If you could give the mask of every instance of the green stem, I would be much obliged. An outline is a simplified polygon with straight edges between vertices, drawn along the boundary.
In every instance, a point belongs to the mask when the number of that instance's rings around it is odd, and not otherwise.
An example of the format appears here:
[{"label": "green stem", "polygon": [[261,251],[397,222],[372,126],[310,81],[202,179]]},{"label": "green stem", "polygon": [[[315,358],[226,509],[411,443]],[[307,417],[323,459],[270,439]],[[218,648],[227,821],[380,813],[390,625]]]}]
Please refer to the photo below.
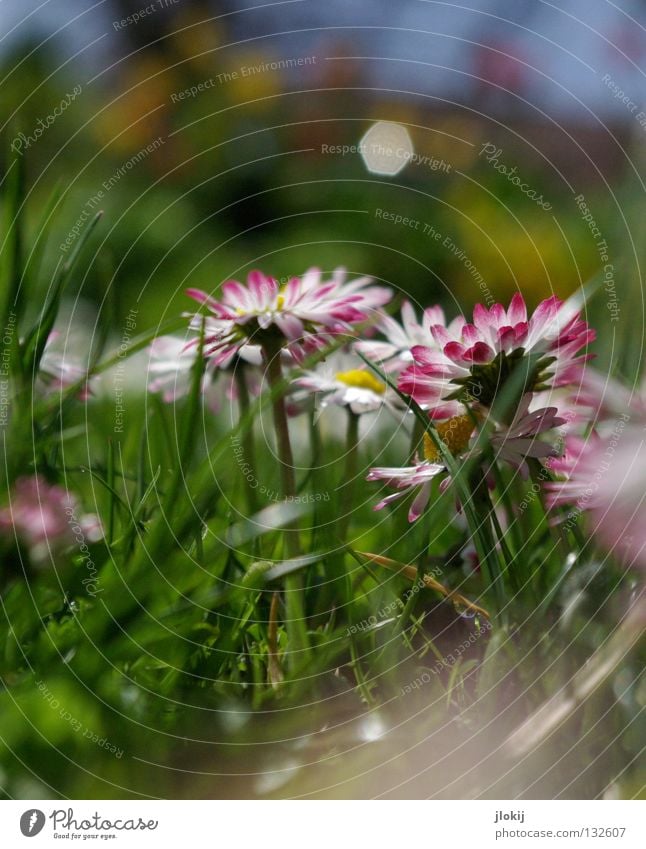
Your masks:
[{"label": "green stem", "polygon": [[108,441],[107,472],[107,480],[110,491],[110,496],[108,522],[107,539],[108,545],[112,544],[114,540],[115,516],[115,512],[116,504],[113,492],[115,483],[114,445],[111,437]]},{"label": "green stem", "polygon": [[[273,421],[276,435],[282,487],[284,497],[295,497],[296,490],[293,455],[289,433],[288,420],[283,395],[279,392],[274,398],[272,402]],[[282,372],[280,362],[280,347],[267,344],[263,347],[266,364],[268,381],[272,391],[282,382]],[[285,538],[285,547],[289,557],[295,557],[300,555],[300,548],[297,532],[287,534]]]},{"label": "green stem", "polygon": [[524,546],[524,542],[520,528],[519,518],[515,516],[513,506],[511,484],[507,483],[497,462],[492,458],[487,468],[487,472],[493,473],[494,478],[496,485],[498,497],[502,500],[507,517],[510,536],[516,553],[522,552]]},{"label": "green stem", "polygon": [[[514,560],[514,556],[508,546],[504,531],[501,526],[493,503],[490,494],[487,493],[489,500],[489,511],[494,531],[500,545],[504,562],[504,572],[508,575],[511,586],[515,595],[519,594],[521,587],[517,578]],[[510,519],[513,521],[513,514]]]},{"label": "green stem", "polygon": [[339,536],[345,541],[346,536],[354,504],[354,497],[358,463],[359,421],[360,417],[348,407],[347,414],[346,449],[345,486],[341,503],[339,527]]},{"label": "green stem", "polygon": [[368,705],[374,705],[375,701],[372,696],[371,691],[361,667],[361,659],[357,649],[357,644],[356,635],[352,634],[350,640],[351,667],[353,670],[358,689],[364,701]]},{"label": "green stem", "polygon": [[482,568],[487,576],[490,588],[494,595],[497,608],[497,616],[501,613],[504,606],[504,602],[502,582],[502,572],[499,566],[495,542],[491,527],[493,506],[487,488],[487,483],[481,471],[477,470],[475,474],[471,476],[471,486],[473,505],[479,507],[475,512],[477,527],[477,535],[473,535]]},{"label": "green stem", "polygon": [[[424,575],[421,556],[417,566],[416,578],[405,603],[403,610],[396,623],[395,634],[404,633],[417,603],[419,588],[424,586]],[[412,639],[414,625],[411,628],[411,637]]]},{"label": "green stem", "polygon": [[[528,458],[527,462],[530,470],[531,481],[539,487],[538,495],[539,501],[543,511],[548,531],[556,546],[560,547],[564,560],[570,552],[570,548],[560,526],[555,526],[550,520],[550,513],[545,500],[545,496],[544,483],[548,480],[552,480],[548,472],[547,475],[542,474],[544,470],[539,461],[534,458]],[[582,550],[585,546],[585,541],[580,537],[579,541],[574,534],[575,541],[579,543]]]},{"label": "green stem", "polygon": [[[236,383],[240,413],[241,418],[248,415],[250,407],[250,398],[247,384],[245,368],[240,361],[234,367],[234,378]],[[242,434],[242,445],[245,461],[252,469],[256,470],[254,438],[253,428],[244,428]],[[254,515],[259,509],[257,494],[251,483],[245,480],[245,490],[249,514]]]},{"label": "green stem", "polygon": [[415,459],[419,452],[419,446],[422,441],[425,430],[421,421],[416,417],[415,417],[412,430],[408,461],[408,465],[415,465]]},{"label": "green stem", "polygon": [[[280,358],[280,345],[269,341],[262,346],[270,389],[274,395],[272,403],[273,418],[276,435],[283,493],[283,497],[293,499],[296,495],[296,488],[293,458],[287,416],[283,394],[279,392],[273,393],[283,380]],[[287,657],[288,664],[292,672],[303,667],[307,659],[309,646],[306,623],[302,577],[298,572],[285,577],[286,626],[289,643],[291,649]],[[293,523],[284,528],[284,541],[285,551],[289,560],[298,557],[301,553],[298,525]]]}]

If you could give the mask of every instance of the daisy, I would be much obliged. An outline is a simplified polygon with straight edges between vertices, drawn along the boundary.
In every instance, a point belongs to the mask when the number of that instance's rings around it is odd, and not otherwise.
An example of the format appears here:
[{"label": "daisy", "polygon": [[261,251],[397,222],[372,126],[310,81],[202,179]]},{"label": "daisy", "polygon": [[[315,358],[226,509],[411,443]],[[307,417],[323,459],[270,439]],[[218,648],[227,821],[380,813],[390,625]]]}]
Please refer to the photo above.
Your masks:
[{"label": "daisy", "polygon": [[646,421],[643,417],[639,423],[628,424],[629,415],[618,418],[611,433],[603,439],[594,433],[587,439],[574,436],[567,437],[565,455],[549,464],[559,479],[545,485],[549,507],[569,506],[572,510],[561,520],[568,522],[576,519],[583,514],[588,521],[589,527],[607,549],[630,559],[646,569],[646,495],[644,489],[644,468],[646,464]]},{"label": "daisy", "polygon": [[[538,409],[530,412],[531,394],[522,398],[513,420],[509,426],[502,425],[491,435],[490,440],[496,458],[510,464],[525,478],[529,473],[527,458],[544,459],[557,455],[558,449],[537,437],[564,424],[565,420],[559,417],[556,407]],[[375,468],[370,471],[367,480],[381,480],[400,491],[379,502],[374,509],[380,509],[415,489],[419,489],[409,511],[408,518],[411,523],[422,514],[430,498],[432,481],[442,475],[441,492],[449,485],[451,480],[441,454],[431,437],[425,432],[423,446],[424,460],[411,467],[393,468]],[[471,441],[476,427],[472,415],[462,414],[436,424],[437,435],[454,457],[464,460],[473,455]]]},{"label": "daisy", "polygon": [[583,509],[588,506],[592,498],[594,490],[590,485],[595,473],[593,457],[604,453],[600,449],[602,442],[597,434],[593,433],[586,438],[573,434],[566,438],[563,453],[549,462],[549,470],[555,474],[558,479],[545,483],[546,501],[549,508],[553,508],[571,504]]},{"label": "daisy", "polygon": [[[448,471],[443,462],[439,451],[429,435],[425,433],[423,443],[424,459],[409,467],[378,467],[371,469],[367,477],[369,481],[380,480],[399,491],[382,499],[373,509],[379,510],[405,496],[414,490],[418,490],[408,513],[408,521],[413,522],[421,516],[427,505],[431,495],[433,481],[443,475],[441,486],[442,492],[449,484]],[[463,415],[438,424],[436,428],[439,437],[452,454],[457,455],[466,450],[474,430],[474,423],[470,416]]]},{"label": "daisy", "polygon": [[523,297],[516,292],[507,311],[498,303],[488,310],[481,305],[475,306],[472,325],[460,316],[448,327],[438,323],[430,328],[437,347],[417,346],[412,349],[414,364],[406,369],[400,377],[399,388],[429,410],[433,419],[446,419],[462,413],[464,403],[475,403],[489,407],[514,368],[529,354],[539,355],[526,379],[524,391],[538,391],[570,384],[580,376],[582,367],[590,355],[580,355],[579,351],[594,339],[595,334],[579,316],[580,311],[573,300],[563,302],[554,296],[542,302],[529,320]]},{"label": "daisy", "polygon": [[397,395],[356,358],[343,353],[337,352],[329,357],[315,369],[306,371],[292,382],[305,392],[294,394],[294,400],[311,395],[321,396],[320,407],[331,405],[346,406],[356,415],[377,410],[385,406],[391,409],[395,408],[399,399]]},{"label": "daisy", "polygon": [[[646,494],[644,486],[644,469],[646,465],[646,427],[629,427],[609,461],[610,468],[599,479],[595,507],[591,510],[590,521],[592,530],[607,549],[646,569]],[[605,442],[604,456],[608,450],[609,442]]]},{"label": "daisy", "polygon": [[499,429],[491,435],[491,442],[495,455],[495,459],[504,461],[519,471],[520,475],[526,479],[529,475],[528,458],[544,461],[558,456],[560,448],[538,438],[539,435],[547,433],[567,424],[567,420],[559,415],[558,407],[540,407],[531,411],[532,405],[536,402],[528,392],[520,401],[510,426],[499,425]]},{"label": "daisy", "polygon": [[[447,473],[445,467],[441,464],[424,461],[410,467],[392,468],[378,467],[371,469],[366,479],[370,481],[380,480],[399,491],[384,498],[375,505],[374,509],[379,510],[407,495],[414,490],[418,490],[417,494],[410,506],[408,514],[408,521],[413,522],[423,514],[431,495],[431,486],[434,479],[441,475]],[[441,482],[445,487],[448,483],[448,477]]]},{"label": "daisy", "polygon": [[[188,394],[191,384],[191,371],[195,361],[195,347],[192,341],[187,344],[186,340],[170,335],[155,338],[149,348],[148,377],[148,390],[153,393],[160,393],[165,403],[172,403]],[[244,345],[238,350],[235,363],[233,357],[226,362],[227,371],[224,370],[225,363],[218,369],[212,359],[207,359],[205,370],[202,380],[202,394],[209,408],[215,412],[219,411],[223,397],[233,400],[237,395],[235,376],[232,369],[259,366],[263,360],[259,346]],[[245,375],[250,392],[255,395],[259,394],[260,378],[260,371],[253,377],[246,368]]]},{"label": "daisy", "polygon": [[[446,325],[444,313],[441,307],[437,306],[430,307],[424,310],[421,322],[417,319],[413,306],[406,300],[401,308],[401,323],[385,313],[375,326],[387,340],[358,341],[355,345],[356,350],[372,361],[379,363],[386,372],[398,374],[402,369],[413,363],[412,349],[417,346],[437,348],[432,332],[432,327],[437,324]],[[448,330],[457,330],[457,325],[451,324]]]},{"label": "daisy", "polygon": [[188,348],[185,341],[173,336],[168,335],[155,338],[149,348],[149,360],[147,372],[149,380],[148,385],[148,390],[153,393],[160,393],[165,403],[171,403],[189,393],[191,370],[195,362],[195,351]]},{"label": "daisy", "polygon": [[[49,335],[39,363],[36,385],[44,395],[59,393],[81,380],[87,376],[87,368],[80,358],[66,350],[61,349],[60,341],[61,333],[53,330]],[[86,383],[79,393],[79,399],[84,400],[91,394],[90,383]]]},{"label": "daisy", "polygon": [[43,562],[50,552],[57,552],[75,543],[96,542],[104,537],[100,518],[93,514],[80,514],[77,499],[62,487],[50,484],[39,476],[21,478],[15,483],[9,505],[0,510],[0,532],[7,536],[15,536],[29,551],[31,559],[37,562]]},{"label": "daisy", "polygon": [[627,411],[642,418],[646,418],[646,385],[642,382],[641,386],[630,389],[614,378],[607,374],[603,374],[588,366],[583,372],[579,383],[575,391],[571,393],[570,402],[575,408],[577,415],[584,420],[595,422],[615,418]]},{"label": "daisy", "polygon": [[616,455],[622,445],[637,446],[641,444],[641,432],[646,426],[646,393],[643,387],[631,390],[615,379],[587,367],[581,377],[579,387],[570,400],[578,424],[594,426],[586,435],[583,426],[567,434],[563,455],[552,460],[549,464],[557,479],[546,484],[547,500],[550,507],[573,505],[580,511],[600,507],[602,503],[601,495],[601,480],[615,480],[611,470]]},{"label": "daisy", "polygon": [[[287,344],[296,358],[301,359],[305,351],[320,348],[328,342],[330,334],[343,332],[351,333],[354,324],[372,317],[377,309],[390,300],[391,290],[385,287],[370,285],[369,278],[360,278],[351,282],[345,282],[345,272],[341,269],[336,270],[331,281],[323,282],[319,269],[310,269],[302,278],[294,277],[281,286],[277,280],[258,271],[249,272],[246,286],[234,280],[227,281],[222,287],[222,299],[218,300],[200,290],[188,289],[187,294],[206,307],[211,314],[207,319],[205,352],[218,365],[228,360],[251,340],[264,345],[270,339],[274,345],[277,340],[281,347]],[[192,326],[199,329],[202,320],[200,316],[193,318]]]}]

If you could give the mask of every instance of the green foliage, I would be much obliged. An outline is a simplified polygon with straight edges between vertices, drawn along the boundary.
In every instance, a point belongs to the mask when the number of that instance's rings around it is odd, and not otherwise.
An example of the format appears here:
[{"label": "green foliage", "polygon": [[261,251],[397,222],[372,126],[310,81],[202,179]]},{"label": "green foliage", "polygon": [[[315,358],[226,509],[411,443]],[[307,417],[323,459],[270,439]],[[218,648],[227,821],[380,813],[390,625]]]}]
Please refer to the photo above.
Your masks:
[{"label": "green foliage", "polygon": [[[88,557],[74,544],[39,566],[15,540],[3,538],[0,622],[2,785],[6,795],[89,797],[214,793],[193,777],[190,787],[179,787],[173,774],[187,763],[209,765],[214,751],[224,767],[235,763],[235,745],[313,735],[330,726],[323,738],[331,753],[367,740],[366,721],[412,725],[411,743],[438,734],[437,757],[460,744],[475,759],[484,734],[494,746],[564,687],[620,622],[635,581],[576,534],[553,529],[537,496],[517,515],[515,509],[532,486],[499,469],[491,496],[469,463],[460,468],[419,409],[415,409],[454,476],[456,491],[434,494],[427,512],[416,527],[406,526],[406,502],[375,518],[372,484],[355,500],[347,536],[339,519],[346,468],[341,441],[332,435],[323,446],[313,420],[305,435],[305,455],[333,452],[327,463],[311,462],[296,480],[296,496],[305,496],[294,513],[283,495],[273,452],[258,450],[269,404],[284,394],[284,382],[255,402],[233,427],[201,404],[203,338],[197,348],[189,395],[170,406],[133,392],[124,399],[126,427],[115,429],[108,370],[131,360],[160,330],[141,333],[122,349],[93,360],[94,374],[107,376],[108,390],[80,401],[81,380],[55,398],[37,397],[33,383],[65,289],[89,254],[99,216],[86,225],[68,258],[53,268],[35,262],[55,217],[64,215],[55,194],[27,252],[24,236],[24,193],[16,159],[4,200],[8,229],[2,252],[3,317],[17,317],[9,352],[12,417],[5,435],[7,493],[21,475],[39,473],[52,482],[64,484],[104,519],[105,539],[87,544],[96,580],[88,584]],[[531,754],[538,763],[548,762],[573,732],[583,741],[563,762],[573,777],[601,754],[603,767],[572,783],[567,793],[598,795],[616,775],[628,796],[636,782],[633,762],[640,745],[645,688],[634,673],[640,658],[627,642],[625,661],[612,667],[588,702],[575,705],[558,730]],[[265,500],[249,515],[247,481],[232,456],[232,439],[255,442],[255,478],[265,484]],[[506,797],[535,794],[531,778],[541,773],[502,763],[500,783],[486,792]],[[301,656],[290,643],[286,587],[303,594],[305,652]],[[498,401],[501,411],[512,406],[528,379],[505,362],[511,388]],[[275,743],[260,761],[313,759],[312,748],[299,751]],[[366,439],[353,459],[360,476],[374,463],[376,446]],[[387,756],[389,743],[358,754],[356,763],[365,768]],[[299,556],[285,556],[283,543],[298,517]],[[480,556],[481,571],[466,567],[461,556],[471,542]],[[390,572],[361,552],[388,556],[403,568]],[[476,794],[479,777],[461,776],[460,793]],[[465,506],[466,528],[455,521],[455,492]],[[488,615],[467,610],[456,594],[488,610]],[[442,589],[417,584],[425,575],[435,576]],[[504,511],[509,530],[501,530],[493,503]],[[603,755],[616,733],[621,740],[610,758]],[[601,714],[605,732],[595,738],[591,730]],[[396,464],[401,457],[389,446],[382,453]],[[85,267],[89,276],[99,274],[93,256]],[[345,738],[335,726],[350,724]],[[253,786],[244,793],[268,795]]]}]

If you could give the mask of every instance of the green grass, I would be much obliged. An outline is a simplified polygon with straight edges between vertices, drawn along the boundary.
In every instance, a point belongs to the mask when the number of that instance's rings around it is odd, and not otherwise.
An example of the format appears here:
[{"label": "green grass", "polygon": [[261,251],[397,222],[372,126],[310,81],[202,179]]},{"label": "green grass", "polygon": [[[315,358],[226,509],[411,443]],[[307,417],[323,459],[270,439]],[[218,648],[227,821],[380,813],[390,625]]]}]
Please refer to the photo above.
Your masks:
[{"label": "green grass", "polygon": [[[623,618],[637,579],[592,545],[583,525],[566,534],[553,527],[529,483],[498,467],[493,492],[474,484],[473,468],[454,468],[456,485],[442,496],[436,492],[424,517],[411,526],[406,521],[408,502],[375,514],[379,488],[362,480],[372,465],[403,465],[407,444],[363,438],[346,459],[344,437],[298,422],[295,492],[289,494],[273,453],[271,409],[287,388],[280,381],[232,424],[228,405],[215,415],[200,404],[201,356],[196,356],[191,393],[173,406],[139,393],[124,396],[124,432],[116,432],[109,366],[132,367],[130,356],[150,343],[153,332],[135,338],[117,355],[105,337],[97,345],[91,365],[107,389],[82,403],[76,386],[46,400],[33,393],[33,378],[66,287],[73,274],[99,275],[89,223],[64,266],[33,269],[39,246],[55,216],[56,202],[48,206],[35,245],[26,246],[21,218],[23,197],[16,161],[4,204],[8,227],[2,253],[3,317],[13,310],[20,323],[9,350],[12,419],[3,436],[3,486],[8,490],[20,475],[38,473],[76,493],[85,509],[99,512],[106,528],[106,540],[89,546],[97,574],[95,594],[87,592],[87,561],[74,547],[40,569],[10,540],[3,540],[0,621],[0,784],[7,797],[366,795],[385,789],[392,795],[550,796],[595,797],[615,782],[625,797],[640,792],[637,762],[644,730],[644,689],[634,623]],[[583,694],[527,755],[517,755],[509,736],[540,708],[548,718],[557,695],[572,688]],[[266,492],[251,490],[232,450],[238,444],[253,452],[253,476]],[[463,568],[460,552],[473,542],[483,565],[479,572]],[[586,689],[586,661],[592,670],[613,659],[594,687]],[[246,774],[284,770],[283,781],[269,785]],[[288,510],[284,495],[300,497],[299,510]],[[463,520],[455,521],[456,493],[464,505]],[[431,429],[449,467],[456,463]],[[358,476],[348,500],[348,470]],[[489,613],[470,611],[467,601]],[[166,330],[183,325],[171,318]]]}]

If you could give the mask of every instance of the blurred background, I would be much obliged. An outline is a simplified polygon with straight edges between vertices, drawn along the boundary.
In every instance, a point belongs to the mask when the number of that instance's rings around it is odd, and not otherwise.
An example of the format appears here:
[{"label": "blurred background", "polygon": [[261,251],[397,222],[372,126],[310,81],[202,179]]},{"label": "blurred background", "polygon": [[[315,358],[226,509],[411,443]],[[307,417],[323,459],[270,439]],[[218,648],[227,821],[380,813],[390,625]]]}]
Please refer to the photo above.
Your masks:
[{"label": "blurred background", "polygon": [[[485,295],[502,300],[519,288],[533,304],[551,292],[564,296],[611,263],[613,279],[639,284],[639,259],[634,228],[640,226],[641,153],[646,135],[643,64],[646,47],[644,2],[522,2],[475,0],[468,7],[448,2],[365,0],[288,0],[276,3],[212,2],[205,0],[104,0],[98,4],[79,0],[3,0],[1,43],[3,156],[12,143],[26,158],[32,209],[37,212],[58,180],[66,187],[64,215],[59,215],[60,244],[98,209],[104,209],[100,271],[77,283],[83,298],[99,305],[120,324],[137,297],[139,330],[184,307],[187,284],[209,289],[258,265],[280,278],[316,265],[328,270],[338,265],[385,280],[423,302],[457,300],[466,307]],[[396,122],[406,128],[415,155],[396,175],[371,174],[356,146],[376,121]],[[615,329],[629,328],[626,308]],[[54,238],[52,258],[62,251]],[[411,221],[395,224],[397,214]]]}]

